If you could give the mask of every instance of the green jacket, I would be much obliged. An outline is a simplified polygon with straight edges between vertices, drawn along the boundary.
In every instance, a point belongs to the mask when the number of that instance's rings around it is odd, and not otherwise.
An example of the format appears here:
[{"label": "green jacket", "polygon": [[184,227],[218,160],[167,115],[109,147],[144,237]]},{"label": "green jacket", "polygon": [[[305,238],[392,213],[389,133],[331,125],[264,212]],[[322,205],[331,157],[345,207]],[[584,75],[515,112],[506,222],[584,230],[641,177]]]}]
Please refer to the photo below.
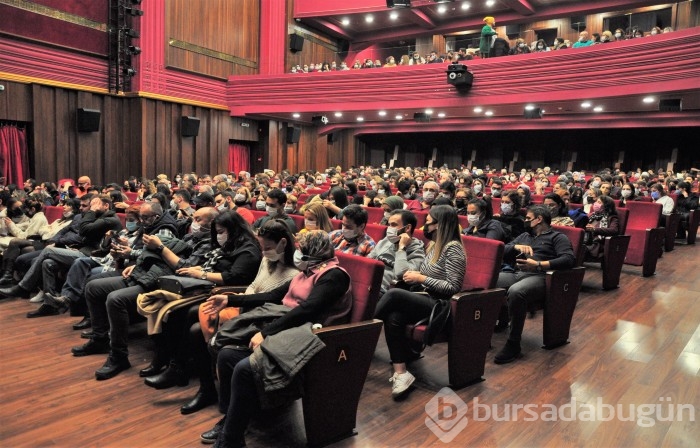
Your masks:
[{"label": "green jacket", "polygon": [[479,45],[481,57],[488,57],[491,47],[492,37],[498,33],[494,30],[491,26],[487,24],[482,29],[481,33],[480,46]]}]

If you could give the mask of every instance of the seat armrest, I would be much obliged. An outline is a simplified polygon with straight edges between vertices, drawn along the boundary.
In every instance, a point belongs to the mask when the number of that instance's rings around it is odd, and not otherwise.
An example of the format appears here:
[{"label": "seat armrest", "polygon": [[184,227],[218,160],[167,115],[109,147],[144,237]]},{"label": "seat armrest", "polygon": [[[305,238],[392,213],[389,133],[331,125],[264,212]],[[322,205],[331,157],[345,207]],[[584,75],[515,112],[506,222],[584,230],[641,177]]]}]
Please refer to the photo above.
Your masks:
[{"label": "seat armrest", "polygon": [[222,294],[227,294],[227,293],[231,294],[235,293],[240,294],[245,293],[247,286],[220,286],[212,289],[211,291],[211,295]]}]

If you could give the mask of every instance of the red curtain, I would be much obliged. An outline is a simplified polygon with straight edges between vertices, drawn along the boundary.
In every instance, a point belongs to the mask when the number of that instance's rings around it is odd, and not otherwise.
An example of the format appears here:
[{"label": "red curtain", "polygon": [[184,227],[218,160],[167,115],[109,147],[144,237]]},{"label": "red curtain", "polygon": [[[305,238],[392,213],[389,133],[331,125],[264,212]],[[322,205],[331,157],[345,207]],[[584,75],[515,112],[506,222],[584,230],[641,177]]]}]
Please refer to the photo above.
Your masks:
[{"label": "red curtain", "polygon": [[27,146],[26,129],[20,128],[14,125],[4,124],[0,126],[0,176],[6,178],[6,185],[14,183],[22,187],[25,177],[29,177],[26,171],[28,168],[28,153]]},{"label": "red curtain", "polygon": [[237,175],[241,171],[250,171],[250,148],[246,145],[235,143],[230,143],[229,148],[229,154],[228,171]]}]

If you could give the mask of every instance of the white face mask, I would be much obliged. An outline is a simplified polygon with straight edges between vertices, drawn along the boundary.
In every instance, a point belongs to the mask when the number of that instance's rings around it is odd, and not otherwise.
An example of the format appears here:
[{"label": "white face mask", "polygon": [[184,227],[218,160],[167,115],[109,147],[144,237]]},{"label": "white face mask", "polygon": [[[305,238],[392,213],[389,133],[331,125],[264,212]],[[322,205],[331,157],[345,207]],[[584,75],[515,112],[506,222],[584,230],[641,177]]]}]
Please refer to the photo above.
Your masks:
[{"label": "white face mask", "polygon": [[324,182],[320,179],[319,179],[315,181],[316,185],[322,185],[323,183]]},{"label": "white face mask", "polygon": [[619,39],[620,38],[622,37],[621,33],[617,33],[616,32],[615,37]]},{"label": "white face mask", "polygon": [[276,249],[274,249],[270,250],[262,251],[263,257],[264,257],[273,262],[277,262],[278,261],[282,258],[283,254],[276,251]]},{"label": "white face mask", "polygon": [[473,188],[474,192],[479,193],[482,191],[483,187],[481,184],[475,184]]},{"label": "white face mask", "polygon": [[169,205],[171,209],[176,210],[178,207],[177,203],[173,200],[171,200]]},{"label": "white face mask", "polygon": [[292,213],[294,211],[294,207],[291,205],[285,205],[284,209],[285,213]]},{"label": "white face mask", "polygon": [[468,221],[471,226],[475,226],[479,223],[480,219],[480,215],[474,215],[469,214],[467,217]]},{"label": "white face mask", "polygon": [[69,211],[64,211],[62,215],[65,218],[71,218],[69,217],[73,216],[73,211],[71,210]]},{"label": "white face mask", "polygon": [[627,198],[631,196],[632,191],[630,190],[621,190],[621,195],[623,198]]},{"label": "white face mask", "polygon": [[428,203],[432,202],[435,198],[435,194],[432,192],[428,191],[424,193],[423,192],[423,197],[424,201],[428,202]]},{"label": "white face mask", "polygon": [[501,206],[500,206],[502,214],[511,214],[513,210],[513,205],[510,203],[501,203]]},{"label": "white face mask", "polygon": [[655,31],[651,31],[651,35],[656,35],[657,33],[657,31],[653,30]]},{"label": "white face mask", "polygon": [[388,227],[386,232],[386,236],[389,241],[393,244],[394,244],[398,243],[401,237],[398,231],[404,228],[392,227]]},{"label": "white face mask", "polygon": [[228,239],[228,233],[226,232],[222,233],[217,234],[216,239],[217,237],[217,243],[218,243],[220,247],[224,247],[224,246]]},{"label": "white face mask", "polygon": [[[308,270],[309,266],[322,261],[322,260],[307,256],[304,256],[302,252],[298,249],[294,252],[293,261],[295,265],[298,269],[303,271]],[[305,260],[302,258],[308,258]]]},{"label": "white face mask", "polygon": [[200,231],[201,227],[201,225],[197,222],[193,221],[190,226],[190,229],[191,233],[196,233]]},{"label": "white face mask", "polygon": [[385,190],[383,189],[379,189],[378,188],[377,193],[381,195],[384,194],[385,194]]},{"label": "white face mask", "polygon": [[352,230],[343,228],[342,230],[343,236],[346,240],[348,240],[356,238],[358,235],[358,234],[357,230]]},{"label": "white face mask", "polygon": [[227,207],[225,202],[216,207],[219,212],[223,212],[223,211],[227,210]]},{"label": "white face mask", "polygon": [[391,217],[391,212],[385,211],[384,214],[384,218],[389,219],[390,215]]},{"label": "white face mask", "polygon": [[308,230],[315,230],[318,228],[317,223],[317,221],[315,221],[306,219],[304,220],[305,226],[305,228]]},{"label": "white face mask", "polygon": [[240,193],[239,193],[234,196],[234,201],[238,203],[244,203],[246,199],[246,197],[244,194]]},{"label": "white face mask", "polygon": [[257,202],[256,200],[256,209],[259,210],[265,210],[266,206],[266,203],[263,201],[258,200]]},{"label": "white face mask", "polygon": [[277,216],[278,214],[278,210],[276,207],[266,206],[265,209],[268,215],[269,216],[273,218]]}]

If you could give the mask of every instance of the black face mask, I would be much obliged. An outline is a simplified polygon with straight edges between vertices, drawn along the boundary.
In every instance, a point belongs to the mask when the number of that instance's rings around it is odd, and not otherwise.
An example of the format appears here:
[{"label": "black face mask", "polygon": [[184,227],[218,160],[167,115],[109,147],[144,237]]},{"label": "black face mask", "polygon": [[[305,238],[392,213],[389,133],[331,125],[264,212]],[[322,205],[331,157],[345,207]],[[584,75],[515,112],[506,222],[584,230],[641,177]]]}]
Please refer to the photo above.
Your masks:
[{"label": "black face mask", "polygon": [[455,202],[455,206],[458,208],[463,208],[465,207],[467,203],[465,199],[456,199]]},{"label": "black face mask", "polygon": [[13,218],[19,218],[23,216],[24,215],[24,211],[20,208],[13,208],[12,210],[8,210],[7,215],[8,217]]},{"label": "black face mask", "polygon": [[359,186],[358,189],[360,191],[366,191],[367,187],[365,186]]},{"label": "black face mask", "polygon": [[432,241],[435,233],[436,229],[431,230],[433,231],[428,230],[429,225],[427,224],[425,224],[422,229],[426,238]]}]

